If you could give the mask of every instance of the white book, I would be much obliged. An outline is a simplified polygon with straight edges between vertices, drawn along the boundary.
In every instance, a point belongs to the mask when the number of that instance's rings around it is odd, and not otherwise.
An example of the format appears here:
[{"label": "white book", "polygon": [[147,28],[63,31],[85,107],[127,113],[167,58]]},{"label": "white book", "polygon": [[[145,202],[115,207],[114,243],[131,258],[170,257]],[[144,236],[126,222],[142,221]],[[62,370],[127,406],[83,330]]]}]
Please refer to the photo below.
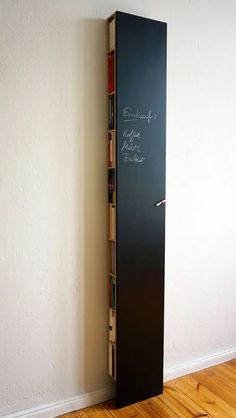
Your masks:
[{"label": "white book", "polygon": [[115,18],[113,18],[109,23],[109,50],[111,50],[115,49]]}]

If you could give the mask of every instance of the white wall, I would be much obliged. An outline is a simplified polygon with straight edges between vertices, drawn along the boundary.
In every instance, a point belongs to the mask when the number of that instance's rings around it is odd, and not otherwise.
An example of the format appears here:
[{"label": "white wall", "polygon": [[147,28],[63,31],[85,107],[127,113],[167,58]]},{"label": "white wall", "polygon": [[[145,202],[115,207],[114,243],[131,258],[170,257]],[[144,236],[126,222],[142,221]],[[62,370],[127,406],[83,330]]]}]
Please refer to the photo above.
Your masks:
[{"label": "white wall", "polygon": [[[236,3],[232,0],[145,0],[20,0],[1,0],[0,5],[0,287],[0,416],[25,409],[39,407],[107,387],[110,383],[106,375],[106,298],[105,275],[106,237],[105,200],[106,193],[105,148],[105,91],[106,87],[105,26],[104,19],[116,9],[168,22],[168,111],[167,168],[166,279],[165,368],[169,370],[220,353],[234,353],[236,346],[236,299],[236,221],[236,142],[235,110],[236,106],[236,57],[235,50],[236,28]],[[56,416],[55,409],[47,415]]]}]

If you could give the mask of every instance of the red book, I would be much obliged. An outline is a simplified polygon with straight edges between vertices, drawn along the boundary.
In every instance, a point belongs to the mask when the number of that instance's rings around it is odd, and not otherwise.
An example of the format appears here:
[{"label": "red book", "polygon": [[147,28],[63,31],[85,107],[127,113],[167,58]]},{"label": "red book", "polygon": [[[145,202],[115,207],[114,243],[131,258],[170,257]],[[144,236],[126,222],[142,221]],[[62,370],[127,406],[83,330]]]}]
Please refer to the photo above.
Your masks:
[{"label": "red book", "polygon": [[112,53],[108,55],[108,93],[110,93],[114,92],[114,53]]}]

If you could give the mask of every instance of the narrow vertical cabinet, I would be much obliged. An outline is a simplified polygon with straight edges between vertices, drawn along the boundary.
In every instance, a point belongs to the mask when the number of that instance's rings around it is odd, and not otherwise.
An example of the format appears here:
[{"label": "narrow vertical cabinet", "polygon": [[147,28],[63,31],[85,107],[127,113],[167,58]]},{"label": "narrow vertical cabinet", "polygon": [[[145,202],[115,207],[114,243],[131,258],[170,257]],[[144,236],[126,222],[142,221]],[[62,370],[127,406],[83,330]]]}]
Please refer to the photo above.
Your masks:
[{"label": "narrow vertical cabinet", "polygon": [[166,132],[166,47],[167,27],[165,23],[116,11],[107,21],[107,66],[108,70],[107,95],[108,114],[107,131],[108,226],[108,260],[109,316],[109,374],[116,382],[116,406],[121,407],[162,393],[163,385],[163,340],[164,318],[164,268],[165,246],[165,154]]}]

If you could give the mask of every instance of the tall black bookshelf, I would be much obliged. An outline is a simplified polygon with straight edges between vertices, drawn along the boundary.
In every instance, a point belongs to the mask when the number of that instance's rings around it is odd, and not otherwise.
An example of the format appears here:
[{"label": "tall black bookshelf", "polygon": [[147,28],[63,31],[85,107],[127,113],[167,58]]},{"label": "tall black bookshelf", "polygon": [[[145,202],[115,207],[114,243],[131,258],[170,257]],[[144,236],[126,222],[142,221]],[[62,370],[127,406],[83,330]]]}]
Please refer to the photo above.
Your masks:
[{"label": "tall black bookshelf", "polygon": [[165,246],[165,154],[166,132],[166,61],[167,27],[165,23],[116,11],[107,21],[108,45],[107,59],[108,63],[108,132],[107,136],[108,158],[108,213],[109,225],[108,248],[109,257],[108,268],[109,303],[109,374],[116,382],[116,406],[121,407],[163,393],[163,340],[164,318],[164,268]]}]

